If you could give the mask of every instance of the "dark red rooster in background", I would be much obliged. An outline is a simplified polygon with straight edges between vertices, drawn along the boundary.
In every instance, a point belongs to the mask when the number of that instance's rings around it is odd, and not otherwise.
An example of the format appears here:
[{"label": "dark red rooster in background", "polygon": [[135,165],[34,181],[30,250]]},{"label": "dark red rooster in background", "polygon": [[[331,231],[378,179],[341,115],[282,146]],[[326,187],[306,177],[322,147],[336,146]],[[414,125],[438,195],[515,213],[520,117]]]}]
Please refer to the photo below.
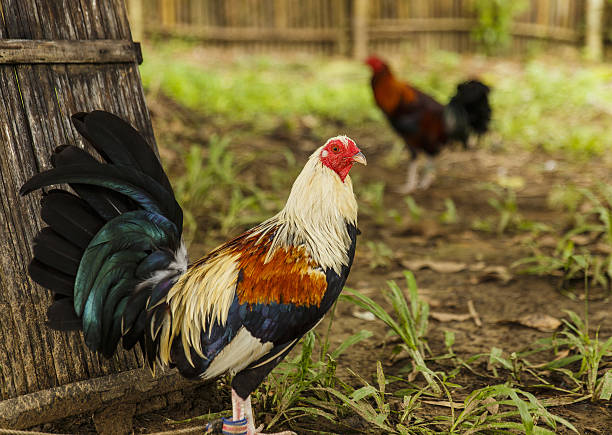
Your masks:
[{"label": "dark red rooster in background", "polygon": [[[373,71],[371,83],[376,103],[384,113],[395,131],[403,138],[411,153],[411,160],[409,165],[406,183],[399,189],[403,193],[408,193],[418,188],[427,189],[434,179],[433,162],[432,158],[450,141],[461,141],[466,148],[468,140],[473,133],[479,136],[486,132],[491,118],[491,110],[488,99],[489,87],[476,80],[471,80],[457,85],[457,92],[445,107],[428,95],[394,77],[388,65],[376,56],[371,56],[366,61]],[[419,183],[418,176],[417,153],[423,150],[429,158],[424,176]]]},{"label": "dark red rooster in background", "polygon": [[54,168],[34,176],[21,188],[22,195],[49,185],[68,183],[76,194],[54,189],[43,194],[41,215],[48,226],[37,235],[29,271],[32,279],[54,293],[55,301],[48,311],[49,327],[60,330],[82,330],[88,347],[109,357],[114,353],[120,339],[127,350],[139,342],[149,364],[175,367],[187,378],[211,379],[228,372],[236,374],[232,382],[233,419],[223,419],[224,433],[257,434],[249,396],[306,332],[317,324],[339,296],[352,266],[357,234],[357,205],[348,173],[355,162],[366,164],[366,159],[352,140],[344,136],[333,137],[312,154],[293,186],[285,207],[275,216],[222,245],[190,266],[182,239],[182,211],[158,159],[141,135],[127,123],[105,111],[75,114],[72,119],[77,130],[93,145],[105,163],[101,163],[76,146],[60,146],[51,158]]}]

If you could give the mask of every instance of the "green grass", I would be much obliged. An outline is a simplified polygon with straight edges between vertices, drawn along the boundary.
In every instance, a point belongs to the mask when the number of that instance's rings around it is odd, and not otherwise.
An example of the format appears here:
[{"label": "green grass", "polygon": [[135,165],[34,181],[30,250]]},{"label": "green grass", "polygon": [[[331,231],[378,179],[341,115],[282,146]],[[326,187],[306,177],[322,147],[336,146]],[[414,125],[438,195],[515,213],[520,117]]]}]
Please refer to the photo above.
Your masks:
[{"label": "green grass", "polygon": [[534,60],[525,64],[522,70],[500,73],[486,74],[485,78],[493,86],[492,103],[495,111],[493,127],[503,139],[529,148],[538,146],[550,151],[561,150],[590,155],[602,153],[612,142],[612,132],[600,118],[608,118],[612,107],[612,88],[609,83],[612,76],[612,68],[606,65],[575,65]]},{"label": "green grass", "polygon": [[371,336],[371,332],[363,330],[349,337],[335,349],[330,349],[329,336],[334,316],[335,306],[333,306],[326,333],[319,341],[313,331],[308,332],[301,341],[301,348],[299,353],[294,357],[280,364],[255,393],[256,404],[267,413],[272,416],[267,426],[271,427],[276,423],[289,423],[299,417],[317,418],[322,417],[334,422],[337,416],[337,410],[329,409],[326,405],[333,401],[332,397],[338,384],[343,383],[336,375],[337,360],[349,347]]},{"label": "green grass", "polygon": [[485,218],[479,218],[472,222],[472,228],[476,230],[491,232],[495,232],[500,235],[506,232],[525,231],[535,234],[551,231],[550,226],[539,222],[534,222],[524,218],[520,212],[517,201],[516,192],[510,183],[506,185],[502,185],[495,183],[482,183],[481,190],[490,192],[492,196],[488,198],[488,203],[491,208],[495,210],[497,216],[489,216]]},{"label": "green grass", "polygon": [[415,364],[412,370],[422,374],[433,394],[438,395],[442,392],[436,380],[436,376],[425,364],[426,351],[429,351],[426,339],[428,325],[429,305],[418,297],[418,292],[414,275],[410,272],[405,272],[406,283],[410,297],[408,301],[399,286],[393,281],[387,281],[389,289],[385,294],[393,306],[397,319],[390,315],[378,304],[370,298],[352,289],[348,289],[346,294],[340,297],[352,302],[362,308],[373,313],[378,319],[382,320],[401,341],[397,351],[406,351]]},{"label": "green grass", "polygon": [[[571,224],[560,237],[556,247],[552,252],[535,244],[532,248],[534,254],[514,262],[513,267],[519,267],[522,272],[541,276],[554,275],[560,276],[559,288],[564,291],[573,282],[602,288],[610,292],[612,280],[612,254],[595,249],[597,243],[608,247],[612,241],[612,187],[601,183],[596,189],[576,188],[568,185],[565,189],[553,189],[549,195],[549,202],[566,211],[570,215],[569,220]],[[581,241],[581,246],[575,242]],[[573,297],[572,293],[565,293]]]},{"label": "green grass", "polygon": [[337,121],[347,124],[358,123],[368,120],[383,120],[373,104],[369,86],[369,75],[365,68],[357,63],[319,58],[300,61],[286,61],[273,56],[250,56],[231,59],[208,59],[204,56],[194,57],[191,46],[179,43],[150,47],[145,47],[144,62],[140,68],[143,85],[152,92],[159,90],[188,107],[207,115],[218,116],[233,123],[246,123],[265,129],[275,127],[279,121],[291,127],[302,117],[309,117],[308,122],[316,125],[320,122]]},{"label": "green grass", "polygon": [[[143,83],[150,95],[160,91],[192,109],[219,119],[226,124],[246,123],[265,132],[282,125],[290,129],[304,123],[310,126],[341,123],[349,128],[367,122],[383,122],[383,117],[374,104],[369,83],[370,72],[359,62],[334,58],[308,57],[284,59],[274,55],[260,55],[222,58],[207,56],[188,43],[174,42],[144,46],[144,62],[140,68]],[[602,119],[608,119],[612,110],[612,67],[605,64],[564,63],[558,59],[515,62],[491,61],[477,72],[457,54],[439,51],[416,56],[407,54],[405,58],[394,57],[390,60],[399,77],[409,81],[443,103],[447,102],[459,81],[477,74],[494,89],[491,94],[493,117],[491,141],[502,144],[508,149],[519,147],[552,151],[561,150],[586,156],[601,154],[612,144],[612,131]]]}]

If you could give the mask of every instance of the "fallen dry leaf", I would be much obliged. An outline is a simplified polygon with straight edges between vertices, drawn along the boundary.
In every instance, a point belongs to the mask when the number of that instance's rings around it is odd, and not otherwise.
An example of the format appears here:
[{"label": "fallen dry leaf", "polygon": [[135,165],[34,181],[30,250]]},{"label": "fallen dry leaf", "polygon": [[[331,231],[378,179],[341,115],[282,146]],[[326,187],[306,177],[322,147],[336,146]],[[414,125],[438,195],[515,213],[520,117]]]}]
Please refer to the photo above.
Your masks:
[{"label": "fallen dry leaf", "polygon": [[546,235],[538,239],[538,246],[542,248],[556,248],[559,241],[556,237],[550,235]]},{"label": "fallen dry leaf", "polygon": [[411,270],[418,270],[428,268],[434,271],[442,273],[456,273],[465,270],[468,266],[464,263],[445,261],[423,260],[402,260],[401,265]]},{"label": "fallen dry leaf", "polygon": [[503,266],[486,266],[482,271],[482,275],[479,276],[478,283],[492,280],[496,280],[500,281],[505,285],[513,279],[513,275],[509,272],[507,267]]},{"label": "fallen dry leaf", "polygon": [[366,321],[374,321],[376,318],[374,314],[368,311],[362,311],[356,309],[352,311],[352,315],[357,318]]},{"label": "fallen dry leaf", "polygon": [[598,242],[594,247],[591,252],[602,254],[608,254],[612,253],[612,246],[606,243]]},{"label": "fallen dry leaf", "polygon": [[468,230],[467,230],[463,232],[458,236],[460,237],[467,240],[472,240],[476,238],[478,238],[477,237],[474,231]]},{"label": "fallen dry leaf", "polygon": [[471,319],[472,315],[468,313],[462,314],[449,313],[439,312],[430,312],[430,317],[441,322],[461,321],[465,321]]},{"label": "fallen dry leaf", "polygon": [[592,395],[587,395],[576,398],[576,396],[567,396],[547,398],[542,401],[545,406],[548,407],[565,406],[576,403],[591,399]]},{"label": "fallen dry leaf", "polygon": [[592,235],[588,235],[578,234],[571,237],[570,238],[571,241],[576,245],[581,246],[590,244],[595,238],[599,236],[599,234]]},{"label": "fallen dry leaf", "polygon": [[437,237],[446,235],[446,233],[437,221],[429,219],[425,219],[420,222],[417,226],[419,231],[421,235],[427,239],[431,239]]},{"label": "fallen dry leaf", "polygon": [[468,270],[474,272],[478,272],[483,270],[486,268],[486,264],[484,262],[480,261],[479,262],[472,264],[471,263],[468,267]]},{"label": "fallen dry leaf", "polygon": [[491,415],[495,415],[498,413],[499,409],[499,404],[496,400],[489,396],[484,399],[483,402]]},{"label": "fallen dry leaf", "polygon": [[419,289],[419,297],[423,300],[428,304],[430,308],[438,308],[443,305],[442,304],[440,300],[432,298],[431,296],[425,295],[421,289]]},{"label": "fallen dry leaf", "polygon": [[524,244],[530,242],[534,240],[534,238],[533,234],[529,233],[525,234],[519,234],[512,237],[509,242],[514,245],[519,244]]},{"label": "fallen dry leaf", "polygon": [[428,239],[425,238],[420,236],[411,236],[406,238],[406,243],[411,246],[426,246],[428,243]]},{"label": "fallen dry leaf", "polygon": [[358,283],[355,287],[359,292],[367,296],[380,293],[379,289],[373,287],[369,287],[367,282],[363,281],[362,281]]},{"label": "fallen dry leaf", "polygon": [[546,314],[538,313],[529,314],[522,316],[515,321],[515,323],[544,332],[553,332],[560,326],[562,322],[558,319],[552,316]]},{"label": "fallen dry leaf", "polygon": [[[556,361],[566,357],[569,355],[570,351],[569,349],[565,349],[558,352],[553,360],[554,361]],[[551,362],[547,361],[533,366],[534,368],[538,368],[543,367],[549,364]]]}]

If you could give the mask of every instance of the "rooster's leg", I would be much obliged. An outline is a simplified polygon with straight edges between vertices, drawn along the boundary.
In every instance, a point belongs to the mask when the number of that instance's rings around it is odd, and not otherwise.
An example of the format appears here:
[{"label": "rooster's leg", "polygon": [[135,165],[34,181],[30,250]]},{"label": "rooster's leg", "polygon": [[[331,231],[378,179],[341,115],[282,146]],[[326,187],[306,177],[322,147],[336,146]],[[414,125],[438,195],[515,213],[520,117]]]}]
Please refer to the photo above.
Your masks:
[{"label": "rooster's leg", "polygon": [[246,399],[242,399],[233,388],[232,391],[232,395],[233,421],[225,420],[223,422],[223,434],[269,435],[295,435],[295,432],[287,431],[271,434],[265,434],[261,432],[263,424],[256,428],[252,411],[250,394]]},{"label": "rooster's leg", "polygon": [[421,189],[428,189],[435,179],[435,166],[433,158],[434,157],[428,156],[425,166],[424,170],[424,174],[420,182],[418,187]]},{"label": "rooster's leg", "polygon": [[406,194],[410,193],[416,190],[419,184],[418,181],[418,171],[419,167],[418,162],[417,155],[411,148],[411,159],[408,166],[407,176],[405,184],[401,186],[398,190],[399,193]]}]

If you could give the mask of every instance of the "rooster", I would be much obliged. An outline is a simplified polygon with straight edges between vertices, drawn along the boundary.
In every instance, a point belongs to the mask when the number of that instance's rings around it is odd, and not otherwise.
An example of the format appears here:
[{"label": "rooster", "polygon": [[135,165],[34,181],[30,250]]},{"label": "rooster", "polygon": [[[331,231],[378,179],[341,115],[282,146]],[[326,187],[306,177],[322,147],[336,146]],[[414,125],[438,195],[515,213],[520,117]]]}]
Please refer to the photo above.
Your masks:
[{"label": "rooster", "polygon": [[[418,188],[427,189],[434,180],[433,158],[447,142],[455,140],[462,142],[465,148],[472,134],[479,136],[487,132],[491,114],[491,110],[488,100],[489,88],[478,80],[471,80],[457,85],[457,91],[448,104],[444,106],[425,93],[395,78],[388,65],[376,56],[371,56],[366,61],[373,71],[371,83],[376,103],[383,112],[396,132],[403,138],[411,154],[406,183],[399,190],[403,193],[408,193]],[[424,151],[428,157],[426,172],[421,181],[418,180],[417,151]]]},{"label": "rooster", "polygon": [[340,294],[352,266],[357,236],[357,208],[349,172],[354,163],[367,164],[364,156],[354,142],[344,135],[332,138],[314,152],[292,186],[286,205],[278,214],[220,246],[190,265],[182,238],[182,211],[159,161],[143,137],[126,122],[108,112],[96,111],[72,116],[77,131],[96,149],[104,164],[77,146],[60,146],[50,159],[54,168],[33,176],[21,189],[22,196],[45,186],[67,183],[75,193],[53,188],[42,195],[41,217],[48,225],[35,237],[34,256],[29,267],[30,278],[54,293],[55,301],[48,310],[48,325],[55,330],[82,330],[87,347],[110,358],[121,340],[125,350],[140,344],[149,366],[176,367],[186,378],[213,379],[227,372],[235,374],[231,384],[233,418],[223,420],[224,433],[260,434],[254,423],[250,395],[270,372],[285,357],[305,333],[315,327]]}]

